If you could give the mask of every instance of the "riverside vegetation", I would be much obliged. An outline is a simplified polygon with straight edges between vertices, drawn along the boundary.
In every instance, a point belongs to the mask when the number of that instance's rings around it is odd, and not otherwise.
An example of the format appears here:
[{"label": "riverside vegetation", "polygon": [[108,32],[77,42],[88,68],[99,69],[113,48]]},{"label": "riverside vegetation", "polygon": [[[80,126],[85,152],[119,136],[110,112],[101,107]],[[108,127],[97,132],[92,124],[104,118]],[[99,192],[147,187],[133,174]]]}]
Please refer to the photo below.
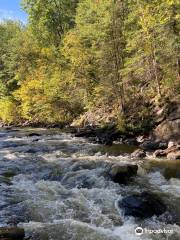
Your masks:
[{"label": "riverside vegetation", "polygon": [[19,22],[7,20],[0,23],[0,118],[3,124],[12,124],[16,125],[29,124],[49,125],[58,124],[72,124],[82,126],[89,124],[103,126],[109,123],[114,123],[121,132],[146,133],[156,125],[156,114],[163,109],[163,114],[167,115],[173,101],[177,103],[178,95],[180,90],[179,27],[178,0],[141,0],[137,1],[121,0],[38,0],[22,0],[22,6],[28,15],[28,21],[25,25]]}]

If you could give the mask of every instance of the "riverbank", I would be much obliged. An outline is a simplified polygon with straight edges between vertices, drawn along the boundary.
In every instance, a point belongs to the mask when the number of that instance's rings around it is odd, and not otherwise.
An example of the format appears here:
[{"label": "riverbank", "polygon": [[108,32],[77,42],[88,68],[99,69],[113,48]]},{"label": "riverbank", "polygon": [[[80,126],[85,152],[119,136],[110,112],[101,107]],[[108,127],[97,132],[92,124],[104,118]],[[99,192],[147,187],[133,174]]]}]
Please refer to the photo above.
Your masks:
[{"label": "riverbank", "polygon": [[[175,134],[176,138],[172,138],[172,140],[168,140],[167,138],[159,140],[156,136],[152,134],[152,132],[146,135],[136,135],[133,133],[127,133],[125,134],[118,130],[114,124],[108,125],[104,127],[87,126],[83,128],[59,125],[51,125],[27,124],[23,127],[27,128],[30,127],[36,128],[41,127],[48,129],[60,129],[65,132],[73,134],[76,137],[80,137],[87,138],[91,142],[95,144],[100,144],[110,146],[114,144],[115,146],[121,145],[125,145],[134,146],[135,151],[131,155],[131,157],[136,158],[144,158],[150,156],[153,158],[165,158],[173,160],[180,159],[180,141],[177,137],[177,133]],[[16,126],[5,126],[3,128],[9,131]]]},{"label": "riverbank", "polygon": [[[49,124],[44,123],[25,121],[23,123],[8,125],[8,126],[2,122],[0,123],[0,127],[11,130],[14,127],[31,127],[36,128],[41,127],[49,129],[56,128],[73,134],[77,137],[84,137],[93,143],[101,144],[110,146],[115,143],[116,144],[126,144],[140,148],[133,155],[133,157],[146,157],[146,155],[150,153],[153,157],[164,157],[170,159],[180,159],[180,106],[177,98],[167,105],[152,111],[153,123],[149,124],[150,127],[142,128],[132,127],[120,128],[118,124],[111,120],[111,121],[105,124],[100,124],[97,114],[100,114],[100,108],[98,112],[90,113],[86,113],[79,119],[72,121],[74,122],[48,123]],[[133,115],[129,114],[128,122],[132,117],[135,118],[135,112]],[[108,115],[106,113],[103,118],[101,115],[101,121],[106,119]]]},{"label": "riverbank", "polygon": [[165,158],[174,160],[179,159],[180,159],[180,139],[177,137],[179,133],[176,132],[174,136],[176,136],[169,140],[165,135],[165,138],[160,140],[154,135],[153,135],[151,131],[148,135],[136,135],[132,133],[126,134],[122,134],[122,132],[118,130],[117,129],[115,125],[110,125],[103,128],[93,128],[91,127],[79,129],[74,129],[73,133],[74,133],[76,137],[83,137],[88,138],[91,142],[101,144],[108,145],[117,144],[125,144],[134,146],[137,148],[131,155],[132,157],[137,158],[144,158],[148,155],[150,155],[154,158]]}]

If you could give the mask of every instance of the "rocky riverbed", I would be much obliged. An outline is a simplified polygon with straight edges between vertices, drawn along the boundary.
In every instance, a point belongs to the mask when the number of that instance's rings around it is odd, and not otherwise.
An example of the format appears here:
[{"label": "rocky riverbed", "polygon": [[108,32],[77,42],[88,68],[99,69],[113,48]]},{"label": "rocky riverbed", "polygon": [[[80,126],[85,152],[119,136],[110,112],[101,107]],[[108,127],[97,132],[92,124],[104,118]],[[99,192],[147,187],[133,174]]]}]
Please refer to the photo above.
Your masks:
[{"label": "rocky riverbed", "polygon": [[[55,130],[23,128],[15,129],[0,129],[0,239],[9,239],[54,240],[120,240],[153,239],[161,240],[166,239],[175,240],[180,238],[180,161],[166,160],[134,158],[129,156],[138,146],[119,144],[114,144],[107,146],[91,143],[88,139]],[[135,229],[140,226],[143,230],[143,234],[135,234]]]}]

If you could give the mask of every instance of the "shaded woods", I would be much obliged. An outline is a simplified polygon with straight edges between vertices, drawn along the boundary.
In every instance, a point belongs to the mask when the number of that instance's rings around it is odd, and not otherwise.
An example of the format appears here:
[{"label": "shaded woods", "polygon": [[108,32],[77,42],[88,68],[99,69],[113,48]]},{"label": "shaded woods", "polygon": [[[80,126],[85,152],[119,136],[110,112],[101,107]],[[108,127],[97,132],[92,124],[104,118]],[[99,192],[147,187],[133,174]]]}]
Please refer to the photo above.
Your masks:
[{"label": "shaded woods", "polygon": [[154,114],[164,106],[169,106],[172,99],[177,98],[180,89],[179,62],[179,25],[178,4],[177,0],[73,0],[22,0],[22,7],[28,14],[28,22],[25,26],[19,22],[6,20],[0,23],[0,118],[3,123],[10,124],[28,123],[47,124],[68,124],[83,125],[87,124],[102,125],[111,122],[116,123],[119,130],[144,131],[152,127],[154,123]]}]

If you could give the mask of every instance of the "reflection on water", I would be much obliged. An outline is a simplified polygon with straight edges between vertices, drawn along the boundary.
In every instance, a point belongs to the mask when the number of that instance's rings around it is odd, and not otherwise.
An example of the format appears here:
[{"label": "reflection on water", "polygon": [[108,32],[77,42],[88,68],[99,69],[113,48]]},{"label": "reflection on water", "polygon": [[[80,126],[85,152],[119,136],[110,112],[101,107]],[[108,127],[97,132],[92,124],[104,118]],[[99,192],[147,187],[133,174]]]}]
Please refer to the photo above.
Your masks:
[{"label": "reflection on water", "polygon": [[122,144],[114,144],[110,146],[103,146],[105,145],[99,146],[95,149],[100,152],[105,154],[106,153],[110,155],[117,156],[123,154],[132,153],[135,149],[136,151],[137,147],[132,145]]}]

